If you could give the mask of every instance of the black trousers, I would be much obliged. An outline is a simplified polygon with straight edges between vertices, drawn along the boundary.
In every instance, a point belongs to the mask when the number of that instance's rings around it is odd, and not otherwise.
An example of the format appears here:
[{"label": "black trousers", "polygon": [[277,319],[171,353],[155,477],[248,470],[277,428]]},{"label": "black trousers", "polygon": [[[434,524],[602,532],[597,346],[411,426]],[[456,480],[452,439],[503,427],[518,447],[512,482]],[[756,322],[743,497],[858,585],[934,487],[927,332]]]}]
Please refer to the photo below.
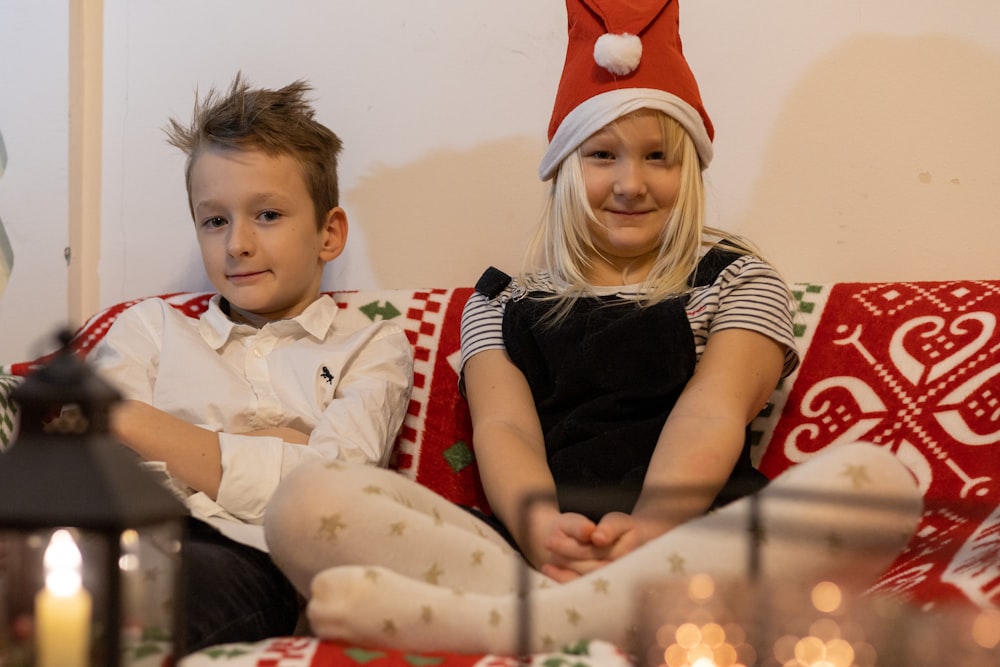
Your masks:
[{"label": "black trousers", "polygon": [[181,643],[179,647],[182,656],[216,644],[234,642],[253,642],[271,637],[292,635],[296,627],[301,607],[301,599],[294,587],[273,562],[268,554],[229,539],[204,522],[191,518],[188,522],[188,532],[183,551],[182,581],[185,600]]}]

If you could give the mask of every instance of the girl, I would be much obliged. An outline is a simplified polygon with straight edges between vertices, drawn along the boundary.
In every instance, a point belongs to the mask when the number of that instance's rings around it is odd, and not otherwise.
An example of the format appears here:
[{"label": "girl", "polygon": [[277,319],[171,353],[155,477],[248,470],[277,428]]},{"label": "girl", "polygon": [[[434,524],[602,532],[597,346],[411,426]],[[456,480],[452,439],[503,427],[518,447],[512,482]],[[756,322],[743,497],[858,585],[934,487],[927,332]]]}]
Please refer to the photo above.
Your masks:
[{"label": "girl", "polygon": [[[787,288],[775,271],[738,239],[705,228],[702,170],[710,162],[712,128],[679,47],[676,0],[613,2],[569,0],[569,45],[540,176],[552,180],[549,205],[517,281],[492,268],[483,275],[462,319],[463,380],[472,416],[476,457],[493,516],[489,520],[457,507],[397,474],[339,464],[301,467],[288,477],[268,510],[266,529],[273,555],[303,593],[312,590],[308,617],[319,636],[420,651],[491,652],[539,651],[581,638],[626,642],[641,580],[704,572],[716,576],[744,576],[747,560],[749,499],[731,502],[754,491],[760,506],[758,574],[805,582],[831,577],[849,586],[869,583],[890,563],[916,524],[921,508],[913,479],[891,454],[868,444],[837,448],[798,466],[768,486],[751,464],[747,426],[796,362]],[[845,512],[842,506],[771,502],[784,493],[876,494],[895,500],[878,511]],[[517,634],[519,575],[531,590],[532,634],[522,646]],[[867,475],[844,476],[847,469],[863,469]]]}]

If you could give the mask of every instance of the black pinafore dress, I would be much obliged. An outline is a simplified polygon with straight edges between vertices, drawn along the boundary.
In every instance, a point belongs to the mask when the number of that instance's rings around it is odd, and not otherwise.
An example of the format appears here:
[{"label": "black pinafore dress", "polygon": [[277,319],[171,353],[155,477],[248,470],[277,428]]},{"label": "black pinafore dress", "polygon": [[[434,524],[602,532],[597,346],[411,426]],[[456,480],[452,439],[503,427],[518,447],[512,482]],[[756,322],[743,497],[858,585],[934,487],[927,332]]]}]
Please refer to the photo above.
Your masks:
[{"label": "black pinafore dress", "polygon": [[[631,512],[637,499],[656,443],[664,424],[697,364],[695,343],[683,296],[642,308],[632,299],[615,296],[576,299],[568,315],[555,326],[547,326],[545,316],[553,304],[540,293],[530,293],[506,304],[502,333],[509,357],[524,374],[530,386],[543,431],[549,465],[555,480],[561,510],[581,513],[596,521],[609,511]],[[748,428],[741,456],[731,476],[711,507],[717,507],[763,487],[768,481],[750,462],[750,433]],[[714,249],[702,259],[691,285],[708,285],[739,255]],[[665,489],[664,493],[685,491]]]}]

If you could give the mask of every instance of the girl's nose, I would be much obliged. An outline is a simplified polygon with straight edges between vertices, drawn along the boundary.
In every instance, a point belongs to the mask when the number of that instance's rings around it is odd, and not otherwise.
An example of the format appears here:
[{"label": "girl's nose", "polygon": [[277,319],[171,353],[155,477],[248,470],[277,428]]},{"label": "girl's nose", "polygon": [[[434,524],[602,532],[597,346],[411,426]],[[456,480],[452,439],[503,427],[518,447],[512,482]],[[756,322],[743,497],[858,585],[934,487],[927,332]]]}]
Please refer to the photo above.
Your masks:
[{"label": "girl's nose", "polygon": [[643,171],[640,165],[632,160],[620,160],[618,166],[614,187],[614,194],[628,198],[634,198],[642,196],[646,193],[646,184]]},{"label": "girl's nose", "polygon": [[227,242],[227,251],[229,255],[235,257],[252,255],[254,250],[254,226],[250,224],[237,219],[232,221],[229,225],[229,230]]}]

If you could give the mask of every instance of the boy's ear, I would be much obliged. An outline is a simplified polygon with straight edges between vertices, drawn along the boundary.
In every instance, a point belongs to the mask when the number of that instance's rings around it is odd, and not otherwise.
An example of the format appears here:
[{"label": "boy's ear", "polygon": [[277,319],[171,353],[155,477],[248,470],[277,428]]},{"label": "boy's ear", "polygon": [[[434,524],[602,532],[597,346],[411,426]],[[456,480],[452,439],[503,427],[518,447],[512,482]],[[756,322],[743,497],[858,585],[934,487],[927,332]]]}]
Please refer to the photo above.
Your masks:
[{"label": "boy's ear", "polygon": [[348,222],[346,212],[341,207],[334,207],[326,213],[322,230],[322,245],[320,257],[324,262],[328,262],[339,256],[345,247],[348,233]]}]

